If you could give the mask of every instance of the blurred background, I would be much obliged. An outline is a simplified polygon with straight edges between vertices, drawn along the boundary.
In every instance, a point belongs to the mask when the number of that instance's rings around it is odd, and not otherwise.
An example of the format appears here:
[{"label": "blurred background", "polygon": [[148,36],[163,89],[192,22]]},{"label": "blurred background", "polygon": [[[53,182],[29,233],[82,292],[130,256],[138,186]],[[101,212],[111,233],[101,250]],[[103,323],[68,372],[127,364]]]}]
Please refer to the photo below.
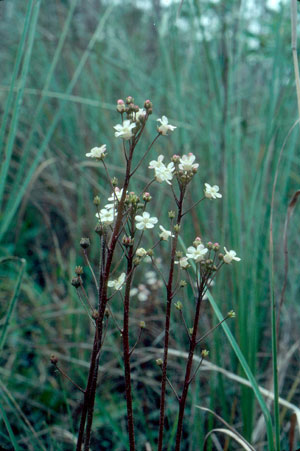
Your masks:
[{"label": "blurred background", "polygon": [[[200,166],[187,200],[191,206],[202,195],[204,182],[219,185],[223,200],[202,204],[185,220],[182,237],[187,246],[197,235],[235,250],[242,259],[240,264],[224,269],[211,292],[223,315],[233,308],[238,316],[229,326],[259,384],[272,389],[269,228],[272,188],[280,151],[285,138],[298,117],[290,34],[290,6],[287,2],[256,0],[110,1],[100,0],[5,0],[0,3],[1,80],[0,85],[0,252],[2,258],[16,256],[26,260],[26,266],[19,260],[1,260],[0,327],[0,442],[3,449],[74,450],[82,396],[49,365],[50,354],[55,353],[65,371],[80,385],[85,385],[93,333],[89,320],[70,283],[76,264],[83,264],[79,243],[80,237],[87,236],[91,239],[90,257],[96,267],[99,249],[95,228],[94,196],[106,197],[111,193],[102,169],[84,157],[90,148],[106,143],[109,155],[106,160],[111,175],[122,181],[123,167],[119,142],[114,138],[113,127],[120,119],[115,107],[117,99],[132,95],[140,107],[148,97],[153,103],[153,113],[139,151],[141,156],[155,135],[157,118],[166,115],[177,128],[172,136],[159,140],[149,158],[193,152]],[[133,358],[133,381],[138,449],[154,449],[157,435],[160,376],[155,360],[163,343],[164,297],[157,275],[150,264],[137,274],[136,282],[140,294],[132,298],[132,343],[140,320],[146,320],[147,328]],[[215,370],[202,370],[192,389],[187,407],[183,449],[194,451],[201,449],[206,432],[220,425],[213,417],[198,410],[196,404],[211,408],[231,424],[260,450],[267,450],[265,428],[252,390]],[[106,339],[101,366],[91,449],[128,450],[120,335],[111,322]],[[287,288],[280,318],[279,362],[281,397],[298,405],[300,392],[299,350],[299,214],[296,209],[288,230],[289,267]],[[283,229],[289,201],[300,185],[299,130],[295,127],[288,138],[279,167],[273,214],[275,273],[275,298],[278,303],[284,280]],[[245,376],[221,327],[205,341],[210,353],[209,361],[235,375]],[[151,212],[166,226],[172,203],[168,187],[160,185],[152,188]],[[173,450],[176,421],[177,402],[168,392],[166,449]],[[174,310],[172,318],[171,348],[185,352],[188,345],[180,319]],[[282,449],[288,449],[292,409],[280,407]],[[173,356],[170,360],[170,378],[178,388],[183,378],[184,358]],[[201,327],[204,332],[218,323],[208,302],[204,307]],[[240,450],[235,443],[216,436],[207,449]],[[139,172],[133,189],[141,189],[150,178],[146,163]],[[188,323],[191,317],[192,301],[188,289],[182,298]],[[86,270],[86,288],[93,303],[97,301],[90,276]],[[122,306],[115,300],[112,309],[121,317]],[[162,264],[169,258],[166,246],[161,249]],[[295,448],[300,444],[296,435]]]}]

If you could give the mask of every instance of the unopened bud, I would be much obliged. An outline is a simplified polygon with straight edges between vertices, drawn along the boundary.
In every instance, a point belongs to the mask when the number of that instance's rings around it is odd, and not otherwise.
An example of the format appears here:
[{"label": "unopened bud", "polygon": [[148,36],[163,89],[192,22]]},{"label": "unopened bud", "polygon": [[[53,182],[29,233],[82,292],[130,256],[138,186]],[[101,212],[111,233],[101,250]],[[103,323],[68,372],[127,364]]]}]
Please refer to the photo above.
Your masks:
[{"label": "unopened bud", "polygon": [[153,257],[154,255],[154,251],[152,249],[148,249],[147,251],[147,255],[150,257]]},{"label": "unopened bud", "polygon": [[223,260],[224,256],[221,252],[218,256],[219,261],[220,260]]},{"label": "unopened bud", "polygon": [[153,111],[152,108],[148,108],[147,112],[149,116],[150,115],[154,112]]},{"label": "unopened bud", "polygon": [[182,288],[187,286],[187,282],[183,280],[180,280],[179,284],[181,288]]},{"label": "unopened bud", "polygon": [[161,360],[160,358],[156,360],[156,363],[158,366],[162,366],[163,364],[162,358]]},{"label": "unopened bud", "polygon": [[99,316],[99,313],[95,308],[92,313],[92,318],[95,320],[97,320]]},{"label": "unopened bud", "polygon": [[201,244],[202,241],[200,237],[196,237],[193,243],[193,244],[196,248],[199,244]]},{"label": "unopened bud", "polygon": [[142,329],[146,328],[146,324],[145,321],[140,321],[139,324],[140,328]]},{"label": "unopened bud", "polygon": [[80,277],[73,277],[71,282],[72,286],[73,286],[77,289],[79,286],[80,288],[81,282]]},{"label": "unopened bud", "polygon": [[169,210],[168,215],[170,219],[174,219],[175,217],[175,211],[170,211]]},{"label": "unopened bud", "polygon": [[209,250],[213,249],[213,243],[209,241],[206,245],[206,246]]},{"label": "unopened bud", "polygon": [[183,257],[183,253],[180,251],[176,251],[176,258],[180,259],[181,258]]},{"label": "unopened bud", "polygon": [[100,197],[99,196],[95,196],[93,200],[93,202],[95,206],[99,206],[100,204]]},{"label": "unopened bud", "polygon": [[143,198],[144,202],[150,202],[152,198],[150,194],[151,193],[146,192],[144,193],[143,194]]},{"label": "unopened bud", "polygon": [[95,230],[95,234],[96,233],[100,236],[102,236],[104,231],[104,227],[101,223],[97,223],[94,230]]},{"label": "unopened bud", "polygon": [[115,177],[114,176],[111,180],[112,185],[115,187],[118,185],[118,179]]},{"label": "unopened bud", "polygon": [[175,154],[174,154],[171,159],[172,162],[177,163],[180,161],[180,156]]},{"label": "unopened bud", "polygon": [[136,254],[138,257],[142,257],[141,258],[146,256],[147,255],[147,251],[143,248],[138,248],[136,252]]},{"label": "unopened bud", "polygon": [[232,310],[228,312],[227,316],[230,318],[235,318],[236,316],[236,314],[234,310]]},{"label": "unopened bud", "polygon": [[213,249],[215,252],[219,251],[220,247],[219,243],[214,243],[213,245]]},{"label": "unopened bud", "polygon": [[202,358],[206,358],[209,354],[209,351],[205,349],[204,348],[201,352],[201,354]]},{"label": "unopened bud", "polygon": [[90,241],[89,238],[81,238],[80,241],[80,245],[83,249],[87,249],[90,245]]},{"label": "unopened bud", "polygon": [[152,108],[152,102],[150,100],[146,100],[144,103],[144,107],[147,109]]},{"label": "unopened bud", "polygon": [[56,365],[58,362],[58,358],[54,355],[52,354],[50,358],[50,360],[51,364]]},{"label": "unopened bud", "polygon": [[192,335],[194,330],[193,328],[189,328],[189,332],[191,336]]},{"label": "unopened bud", "polygon": [[141,258],[139,257],[135,257],[133,260],[133,262],[134,266],[138,266],[141,262]]},{"label": "unopened bud", "polygon": [[175,233],[179,233],[180,231],[180,225],[178,224],[177,223],[174,227],[174,229]]},{"label": "unopened bud", "polygon": [[129,246],[128,247],[133,245],[133,239],[131,237],[127,236],[124,235],[122,239],[122,242],[125,246]]},{"label": "unopened bud", "polygon": [[126,104],[128,104],[128,105],[133,103],[134,102],[134,98],[132,96],[128,96],[126,99]]},{"label": "unopened bud", "polygon": [[106,318],[107,316],[107,319],[110,315],[109,309],[106,307],[105,309],[105,313],[104,314]]}]

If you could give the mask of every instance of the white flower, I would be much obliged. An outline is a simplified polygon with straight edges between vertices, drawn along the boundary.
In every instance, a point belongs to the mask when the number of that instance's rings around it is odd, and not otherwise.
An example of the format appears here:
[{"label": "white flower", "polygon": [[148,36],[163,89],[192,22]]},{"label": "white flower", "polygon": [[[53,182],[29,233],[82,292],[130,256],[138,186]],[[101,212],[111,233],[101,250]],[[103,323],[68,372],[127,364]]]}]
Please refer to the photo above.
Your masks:
[{"label": "white flower", "polygon": [[195,260],[197,262],[199,262],[203,260],[204,259],[204,255],[207,253],[208,249],[204,247],[204,245],[203,244],[199,244],[196,248],[194,246],[190,246],[187,250],[187,255],[186,253],[187,258]]},{"label": "white flower", "polygon": [[171,182],[170,182],[173,178],[173,173],[175,169],[174,164],[173,162],[172,162],[168,164],[168,166],[163,165],[162,167],[156,168],[155,169],[155,177],[158,182],[161,183],[165,181],[166,182],[170,185],[171,185]]},{"label": "white flower", "polygon": [[157,119],[158,123],[159,121],[161,125],[158,128],[158,132],[163,135],[167,135],[169,131],[173,132],[172,131],[178,127],[173,126],[169,124],[168,125],[168,120],[166,116],[162,116],[162,118]]},{"label": "white flower", "polygon": [[152,160],[149,164],[148,168],[153,169],[164,167],[165,167],[164,162],[163,164],[164,157],[163,155],[159,155],[157,160]]},{"label": "white flower", "polygon": [[135,219],[137,223],[136,226],[137,229],[141,230],[150,229],[154,227],[154,226],[158,221],[159,220],[155,217],[153,217],[151,218],[149,213],[144,211],[142,216],[140,215],[135,216]]},{"label": "white flower", "polygon": [[219,190],[219,186],[216,185],[212,186],[211,186],[207,183],[205,183],[205,197],[209,199],[223,198],[222,197],[222,195],[218,192]]},{"label": "white flower", "polygon": [[233,250],[227,251],[227,250],[224,246],[225,254],[223,258],[223,259],[225,263],[230,264],[233,260],[238,261],[239,261],[241,260],[242,259],[236,256],[236,252]]},{"label": "white flower", "polygon": [[172,232],[167,230],[162,226],[160,224],[159,228],[160,228],[162,232],[159,235],[160,238],[165,241],[168,241],[169,237],[174,237],[174,235],[172,235]]},{"label": "white flower", "polygon": [[125,281],[126,275],[124,272],[118,277],[118,279],[108,281],[108,287],[114,288],[116,290],[120,290]]},{"label": "white flower", "polygon": [[136,255],[139,257],[143,257],[147,255],[147,251],[143,248],[138,248],[136,252]]},{"label": "white flower", "polygon": [[189,266],[188,259],[187,257],[182,257],[177,261],[175,261],[175,264],[179,264],[182,269],[186,269]]},{"label": "white flower", "polygon": [[112,223],[114,220],[114,210],[105,208],[100,210],[100,213],[96,213],[96,217],[104,224],[108,225]]},{"label": "white flower", "polygon": [[105,155],[106,149],[106,144],[105,144],[100,147],[95,147],[91,149],[89,153],[86,153],[86,157],[94,158],[98,159],[102,159]]},{"label": "white flower", "polygon": [[196,170],[199,166],[199,164],[195,163],[194,164],[195,158],[195,156],[191,153],[187,154],[189,155],[183,155],[180,159],[179,169],[185,171],[189,171]]},{"label": "white flower", "polygon": [[111,194],[111,197],[108,198],[108,201],[116,201],[116,200],[120,201],[122,196],[123,190],[124,189],[120,189],[117,187],[114,189],[114,193]]},{"label": "white flower", "polygon": [[120,137],[124,139],[124,140],[128,140],[133,136],[132,129],[136,127],[136,125],[133,121],[133,123],[130,122],[130,120],[125,120],[124,122],[123,120],[123,125],[118,124],[113,128],[116,130],[115,135],[115,137]]}]

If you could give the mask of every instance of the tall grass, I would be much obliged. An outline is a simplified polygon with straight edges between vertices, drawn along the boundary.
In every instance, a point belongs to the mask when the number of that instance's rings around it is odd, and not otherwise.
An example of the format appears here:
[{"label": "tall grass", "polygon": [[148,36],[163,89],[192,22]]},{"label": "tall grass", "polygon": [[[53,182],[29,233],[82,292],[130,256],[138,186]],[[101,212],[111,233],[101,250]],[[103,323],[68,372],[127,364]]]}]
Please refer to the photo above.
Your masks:
[{"label": "tall grass", "polygon": [[[98,172],[83,159],[88,148],[106,142],[113,156],[115,143],[110,138],[115,116],[111,114],[116,99],[131,94],[142,99],[146,96],[178,126],[177,143],[165,142],[158,152],[168,154],[192,151],[200,162],[200,175],[196,191],[202,192],[204,182],[220,184],[224,199],[217,209],[195,212],[192,223],[184,225],[187,244],[199,233],[207,240],[222,235],[222,242],[239,252],[243,263],[221,278],[213,289],[213,298],[223,314],[233,307],[237,313],[237,321],[230,326],[241,351],[259,384],[268,387],[271,382],[270,273],[268,242],[271,194],[277,159],[286,134],[298,116],[289,40],[289,9],[283,3],[277,12],[266,9],[263,2],[248,14],[245,2],[183,2],[178,18],[178,2],[164,7],[155,1],[149,10],[139,8],[131,1],[119,3],[92,0],[87,9],[81,1],[47,2],[0,2],[7,19],[0,25],[1,41],[11,40],[11,45],[6,48],[0,94],[3,111],[1,119],[0,150],[5,157],[1,165],[0,187],[1,219],[0,227],[1,249],[4,255],[17,255],[27,260],[27,274],[24,278],[20,297],[3,352],[1,377],[39,431],[46,449],[57,449],[57,436],[63,444],[72,438],[52,427],[61,424],[78,407],[78,398],[66,388],[65,393],[52,373],[48,374],[47,358],[57,346],[70,373],[80,382],[85,380],[88,345],[86,341],[88,322],[68,285],[75,262],[80,263],[75,256],[78,239],[89,230],[94,221],[90,200],[95,193],[107,194],[108,190]],[[257,431],[257,449],[267,449],[264,444],[266,429],[255,429],[261,411],[250,388],[230,384],[222,375],[213,375],[201,385],[195,384],[194,402],[221,412],[227,421],[242,420],[241,431],[250,442],[253,430]],[[95,426],[100,431],[95,440],[102,440],[107,449],[123,449],[127,447],[124,421],[125,409],[118,369],[117,334],[108,335],[106,371],[111,374],[111,380],[101,379],[106,388],[105,407],[96,411]],[[296,128],[286,146],[278,178],[273,217],[274,251],[274,297],[278,299],[283,279],[283,256],[282,237],[284,218],[289,198],[299,185],[298,132]],[[297,278],[297,252],[290,252],[289,283],[281,319],[281,339],[285,346],[279,347],[279,359],[297,336],[299,278]],[[243,376],[245,371],[219,330],[208,342],[213,362]],[[141,450],[147,440],[154,449],[156,435],[150,426],[156,416],[136,390],[135,409],[146,411],[139,424]],[[144,362],[145,357],[141,351],[136,385],[145,388],[145,380],[152,379],[145,390],[154,397],[158,389],[155,368]],[[196,450],[209,424],[200,412],[192,410],[190,450]],[[17,425],[10,431],[14,407],[6,403],[4,443],[27,439]],[[4,301],[13,291],[13,271],[1,268]],[[149,340],[156,335],[159,307],[154,313],[151,306],[136,304],[137,315],[146,310],[156,318],[150,322]],[[281,396],[287,398],[294,379],[288,370],[281,377]],[[290,226],[290,249],[298,248],[297,225],[295,220]],[[167,202],[162,189],[157,196],[157,214],[164,216],[159,206]],[[116,151],[112,166],[122,177],[122,165]],[[214,325],[214,314],[207,304],[205,325]],[[174,419],[174,405],[170,401],[167,406],[167,416]],[[174,444],[174,435],[170,421],[169,434],[169,450]],[[287,437],[281,433],[282,448],[287,447]],[[1,317],[5,315],[7,303],[2,302]],[[179,370],[180,363],[174,358],[173,368]],[[12,28],[18,31],[13,41],[10,32]],[[288,420],[286,416],[282,421],[281,431]],[[173,347],[180,345],[173,336]],[[251,29],[253,15],[257,21]],[[239,400],[233,411],[234,400]]]}]

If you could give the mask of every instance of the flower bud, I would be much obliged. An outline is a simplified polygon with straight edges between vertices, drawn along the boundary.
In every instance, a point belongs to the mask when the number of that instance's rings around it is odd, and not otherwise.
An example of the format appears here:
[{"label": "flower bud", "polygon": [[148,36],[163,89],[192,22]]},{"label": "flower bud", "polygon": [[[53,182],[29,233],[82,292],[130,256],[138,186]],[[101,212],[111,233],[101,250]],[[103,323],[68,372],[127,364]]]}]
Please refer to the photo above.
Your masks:
[{"label": "flower bud", "polygon": [[149,108],[147,111],[148,115],[151,115],[153,112],[152,108]]},{"label": "flower bud", "polygon": [[100,236],[102,236],[104,231],[104,227],[101,223],[97,223],[94,230],[95,230],[95,234],[96,233]]},{"label": "flower bud", "polygon": [[143,192],[143,198],[144,202],[150,202],[152,198],[149,192],[145,192],[144,194]]},{"label": "flower bud", "polygon": [[138,105],[133,105],[133,111],[135,112],[139,112],[139,108],[140,109]]},{"label": "flower bud", "polygon": [[188,329],[190,330],[189,331],[190,335],[192,335],[194,330],[193,327]]},{"label": "flower bud", "polygon": [[219,251],[220,247],[219,243],[214,243],[213,245],[213,249],[215,252]]},{"label": "flower bud", "polygon": [[163,364],[162,358],[161,360],[160,358],[156,360],[156,363],[158,366],[162,366]]},{"label": "flower bud", "polygon": [[83,273],[83,268],[80,266],[76,266],[75,269],[75,274],[80,275],[84,274]]},{"label": "flower bud", "polygon": [[183,280],[180,280],[179,285],[181,288],[186,287],[187,286],[187,282]]},{"label": "flower bud", "polygon": [[179,259],[183,257],[183,253],[180,251],[176,251],[176,255],[175,253],[176,257],[177,258]]},{"label": "flower bud", "polygon": [[115,187],[118,185],[118,179],[115,177],[114,176],[111,180],[111,182],[114,188]]},{"label": "flower bud", "polygon": [[80,287],[81,283],[80,277],[73,277],[71,281],[72,287],[73,285],[76,289]]},{"label": "flower bud", "polygon": [[100,206],[100,197],[99,196],[95,196],[93,200],[94,205],[96,206]]},{"label": "flower bud", "polygon": [[146,328],[146,324],[145,321],[140,321],[139,324],[140,328],[142,329]]},{"label": "flower bud", "polygon": [[138,266],[141,262],[141,258],[137,257],[136,256],[133,260],[133,262],[134,266]]},{"label": "flower bud", "polygon": [[89,238],[81,238],[80,241],[80,245],[83,249],[87,249],[90,245],[90,241]]},{"label": "flower bud", "polygon": [[206,246],[209,250],[213,249],[213,243],[209,241],[206,245]]},{"label": "flower bud", "polygon": [[204,348],[201,352],[201,354],[202,358],[206,358],[209,354],[209,351],[205,349]]},{"label": "flower bud", "polygon": [[52,354],[50,358],[50,360],[51,364],[56,365],[58,362],[58,358],[54,355]]},{"label": "flower bud", "polygon": [[97,320],[99,316],[99,313],[95,308],[92,313],[92,318],[95,320]]},{"label": "flower bud", "polygon": [[174,305],[176,306],[174,307],[180,311],[182,311],[183,307],[182,303],[179,301],[177,301]]},{"label": "flower bud", "polygon": [[177,223],[174,227],[174,229],[175,233],[179,233],[180,231],[180,225],[178,224]]},{"label": "flower bud", "polygon": [[147,255],[150,257],[153,257],[154,255],[154,251],[152,249],[148,249],[147,251]]},{"label": "flower bud", "polygon": [[148,109],[151,108],[152,108],[152,102],[150,100],[146,100],[144,103],[144,108]]},{"label": "flower bud", "polygon": [[105,309],[105,313],[104,314],[106,318],[107,316],[107,319],[110,315],[109,309],[106,307]]},{"label": "flower bud", "polygon": [[125,110],[125,104],[123,100],[121,99],[120,98],[117,102],[117,110],[119,113],[123,113]]},{"label": "flower bud", "polygon": [[219,261],[220,260],[223,260],[224,256],[221,252],[218,256]]},{"label": "flower bud", "polygon": [[170,211],[169,210],[168,215],[170,219],[174,219],[175,217],[175,212],[174,211]]},{"label": "flower bud", "polygon": [[128,104],[128,105],[132,103],[134,103],[134,98],[132,96],[128,96],[126,99],[126,104]]},{"label": "flower bud", "polygon": [[232,310],[228,312],[227,316],[230,318],[235,318],[236,316],[236,312],[235,314],[234,310]]},{"label": "flower bud", "polygon": [[201,245],[202,241],[200,237],[196,237],[193,243],[193,244],[196,248],[200,243]]},{"label": "flower bud", "polygon": [[141,258],[146,256],[147,255],[147,251],[143,248],[138,248],[136,252],[136,254],[138,257],[142,257]]},{"label": "flower bud", "polygon": [[174,154],[171,159],[172,162],[176,164],[177,162],[178,164],[180,160],[180,156],[175,154]]}]

